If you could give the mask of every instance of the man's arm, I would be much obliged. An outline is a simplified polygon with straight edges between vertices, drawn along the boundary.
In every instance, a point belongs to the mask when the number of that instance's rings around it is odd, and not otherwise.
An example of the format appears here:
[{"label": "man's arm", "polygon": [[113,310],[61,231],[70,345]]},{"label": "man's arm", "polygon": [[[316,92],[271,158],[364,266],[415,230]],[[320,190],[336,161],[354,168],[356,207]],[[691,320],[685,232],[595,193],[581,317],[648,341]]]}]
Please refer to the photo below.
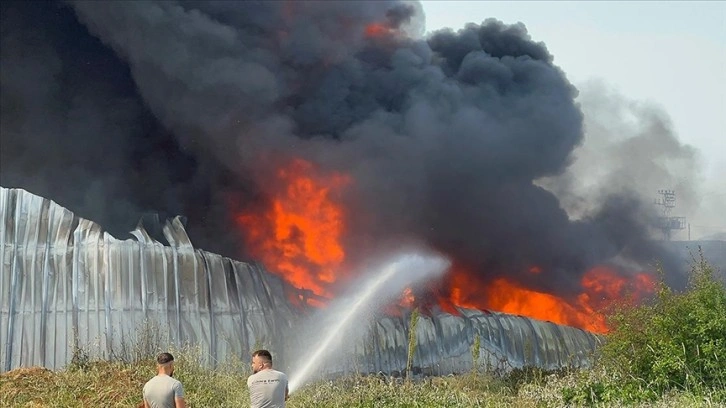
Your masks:
[{"label": "man's arm", "polygon": [[182,385],[180,382],[176,382],[175,386],[173,388],[174,392],[174,396],[175,408],[186,408],[186,405],[184,397],[184,390]]},{"label": "man's arm", "polygon": [[286,402],[289,398],[289,390],[288,386],[286,386],[285,391],[285,400]]},{"label": "man's arm", "polygon": [[148,384],[149,383],[145,384],[142,390],[142,399],[143,403],[140,405],[144,408],[151,408],[150,403],[146,400],[145,395],[146,397],[146,389]]}]

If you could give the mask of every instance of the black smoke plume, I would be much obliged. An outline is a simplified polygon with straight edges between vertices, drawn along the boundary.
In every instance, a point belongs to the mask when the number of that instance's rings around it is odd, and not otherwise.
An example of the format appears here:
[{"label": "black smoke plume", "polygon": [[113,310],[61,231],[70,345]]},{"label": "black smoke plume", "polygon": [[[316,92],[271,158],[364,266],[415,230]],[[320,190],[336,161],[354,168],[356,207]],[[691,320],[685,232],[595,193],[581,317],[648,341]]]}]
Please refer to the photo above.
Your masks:
[{"label": "black smoke plume", "polygon": [[[263,203],[269,191],[263,180],[290,157],[306,158],[328,170],[349,173],[355,181],[345,198],[350,211],[348,242],[353,260],[403,239],[416,239],[443,251],[483,279],[505,274],[527,286],[567,295],[578,292],[579,276],[590,267],[620,256],[642,265],[668,258],[648,237],[651,209],[626,191],[602,198],[603,205],[572,221],[556,197],[534,181],[564,173],[571,161],[572,152],[583,140],[583,114],[575,102],[577,94],[544,45],[531,39],[523,24],[507,25],[492,19],[456,31],[444,30],[422,39],[423,16],[419,4],[392,1],[340,2],[127,1],[123,2],[72,1],[67,3],[2,2],[2,185],[22,187],[51,198],[117,233],[128,230],[144,211],[187,215],[191,239],[200,247],[240,258],[247,255],[232,220],[231,201],[243,207]],[[520,273],[535,264],[549,273],[533,276]]]}]

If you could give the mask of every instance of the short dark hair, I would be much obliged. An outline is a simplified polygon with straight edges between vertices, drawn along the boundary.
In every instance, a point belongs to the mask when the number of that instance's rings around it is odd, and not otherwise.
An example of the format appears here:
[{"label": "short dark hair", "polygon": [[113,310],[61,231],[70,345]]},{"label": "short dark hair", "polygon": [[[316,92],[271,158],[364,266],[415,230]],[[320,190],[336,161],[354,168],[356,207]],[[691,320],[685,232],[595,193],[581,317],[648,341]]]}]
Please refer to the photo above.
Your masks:
[{"label": "short dark hair", "polygon": [[157,362],[159,365],[163,365],[168,363],[174,361],[174,359],[173,355],[167,352],[162,352],[164,353],[160,353],[157,357]]},{"label": "short dark hair", "polygon": [[271,353],[267,350],[263,349],[255,351],[252,355],[253,357],[258,356],[263,358],[263,359],[272,363],[272,357]]}]

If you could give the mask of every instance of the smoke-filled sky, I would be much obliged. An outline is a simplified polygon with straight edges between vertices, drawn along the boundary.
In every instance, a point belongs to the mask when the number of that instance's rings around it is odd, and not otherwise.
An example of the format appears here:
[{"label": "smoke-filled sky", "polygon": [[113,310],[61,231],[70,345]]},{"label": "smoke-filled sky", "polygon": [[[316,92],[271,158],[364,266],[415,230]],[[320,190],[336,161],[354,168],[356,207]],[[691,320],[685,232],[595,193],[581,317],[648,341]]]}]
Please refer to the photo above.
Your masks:
[{"label": "smoke-filled sky", "polygon": [[[427,30],[463,26],[474,15],[492,15],[508,23],[523,21],[534,38],[543,40],[554,55],[554,62],[565,71],[569,80],[579,88],[587,120],[600,121],[608,114],[594,111],[607,93],[619,101],[618,106],[641,111],[645,105],[669,119],[671,132],[681,143],[691,145],[698,160],[696,168],[678,165],[671,169],[673,173],[685,173],[672,183],[652,179],[638,187],[655,198],[655,188],[671,188],[677,192],[678,200],[675,212],[688,218],[694,239],[717,235],[726,236],[726,218],[722,215],[726,204],[726,77],[726,3],[710,1],[664,1],[590,2],[539,1],[495,2],[424,1]],[[586,151],[600,150],[610,141],[589,133],[584,144]],[[597,178],[593,171],[588,172],[584,162],[594,157],[590,154],[577,167],[578,178]],[[645,144],[640,155],[660,156],[658,147],[647,150]],[[687,231],[674,234],[675,239],[687,239]],[[616,132],[608,131],[609,138],[625,139]],[[688,192],[695,188],[701,191],[696,197]],[[601,173],[604,160],[601,154],[598,167]]]},{"label": "smoke-filled sky", "polygon": [[[698,155],[678,139],[665,112],[650,105],[639,106],[598,85],[575,88],[546,45],[547,38],[531,38],[524,23],[510,25],[485,15],[471,16],[475,23],[425,35],[422,5],[392,1],[360,2],[175,2],[171,1],[75,2],[62,3],[2,2],[2,146],[0,185],[21,188],[51,198],[123,237],[144,211],[186,215],[192,241],[203,248],[239,258],[246,256],[233,212],[264,207],[281,188],[271,175],[295,157],[311,161],[323,171],[348,174],[353,181],[340,199],[346,209],[346,247],[352,260],[400,241],[419,241],[450,256],[458,264],[486,278],[504,274],[538,288],[566,295],[576,294],[580,275],[593,266],[620,259],[622,264],[674,261],[651,240],[649,225],[656,214],[651,201],[638,192],[645,185],[673,182],[674,168],[689,170],[677,177],[697,179]],[[579,173],[590,174],[588,153],[595,159],[611,158],[602,174],[593,174],[597,191],[585,191]],[[683,192],[684,201],[698,201],[699,186]],[[549,271],[546,276],[521,275],[534,265]],[[588,150],[587,134],[603,146]]]}]

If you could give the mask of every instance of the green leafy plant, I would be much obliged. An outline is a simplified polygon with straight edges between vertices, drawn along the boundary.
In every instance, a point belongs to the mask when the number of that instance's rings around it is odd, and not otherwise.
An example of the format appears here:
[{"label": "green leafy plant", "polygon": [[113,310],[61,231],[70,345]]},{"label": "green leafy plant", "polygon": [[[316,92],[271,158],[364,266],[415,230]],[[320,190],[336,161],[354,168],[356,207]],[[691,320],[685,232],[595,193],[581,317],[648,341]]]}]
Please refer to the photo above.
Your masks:
[{"label": "green leafy plant", "polygon": [[472,372],[477,373],[479,370],[479,362],[481,350],[481,339],[479,333],[476,333],[474,337],[473,343],[471,347],[472,361]]},{"label": "green leafy plant", "polygon": [[[682,293],[673,290],[660,281],[654,300],[642,305],[621,307],[608,318],[612,329],[607,336],[607,340],[601,350],[601,363],[618,374],[618,381],[614,385],[621,399],[652,399],[671,390],[682,390],[722,399],[723,393],[713,392],[726,388],[726,286],[714,276],[714,270],[702,257],[694,262],[688,286]],[[593,395],[600,395],[604,393],[593,391]],[[592,399],[602,400],[600,396]]]}]

